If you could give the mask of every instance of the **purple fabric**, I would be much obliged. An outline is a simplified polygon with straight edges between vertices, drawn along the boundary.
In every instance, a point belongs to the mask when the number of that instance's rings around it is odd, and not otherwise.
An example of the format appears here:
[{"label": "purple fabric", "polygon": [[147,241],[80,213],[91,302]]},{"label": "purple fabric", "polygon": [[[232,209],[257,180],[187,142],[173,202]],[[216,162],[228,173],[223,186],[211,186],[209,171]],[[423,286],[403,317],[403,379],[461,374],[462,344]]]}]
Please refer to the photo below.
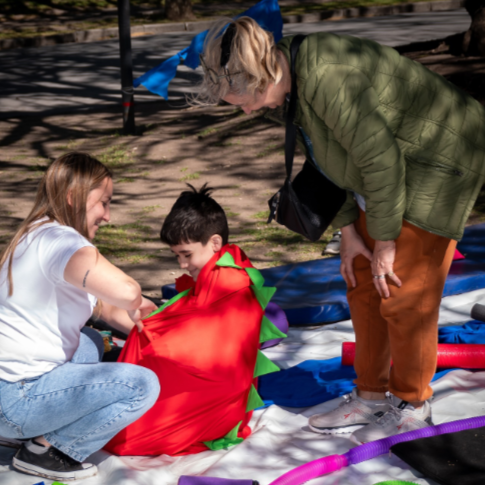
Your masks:
[{"label": "purple fabric", "polygon": [[249,479],[242,480],[238,479],[230,479],[209,477],[197,476],[181,476],[178,481],[178,485],[253,485],[253,480]]},{"label": "purple fabric", "polygon": [[[288,333],[289,324],[285,312],[275,303],[269,302],[265,310],[265,316],[282,332],[286,334]],[[278,344],[282,339],[273,339],[263,343],[261,346],[261,349],[272,347]]]},{"label": "purple fabric", "polygon": [[356,464],[387,453],[391,447],[399,443],[413,440],[428,437],[470,429],[481,427],[485,426],[485,416],[470,418],[427,427],[392,436],[379,440],[361,445],[350,450],[345,455],[348,459],[349,464]]}]

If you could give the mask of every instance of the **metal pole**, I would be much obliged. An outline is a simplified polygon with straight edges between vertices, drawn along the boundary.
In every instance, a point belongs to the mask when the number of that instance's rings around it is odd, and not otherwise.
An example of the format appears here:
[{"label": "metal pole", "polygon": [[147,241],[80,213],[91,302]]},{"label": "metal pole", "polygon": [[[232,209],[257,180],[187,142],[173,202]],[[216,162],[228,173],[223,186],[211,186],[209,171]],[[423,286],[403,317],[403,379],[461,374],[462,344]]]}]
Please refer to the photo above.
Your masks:
[{"label": "metal pole", "polygon": [[123,118],[123,135],[135,135],[134,100],[133,76],[132,67],[131,41],[130,24],[130,0],[118,0],[118,15],[119,33],[120,55],[121,80],[122,94]]}]

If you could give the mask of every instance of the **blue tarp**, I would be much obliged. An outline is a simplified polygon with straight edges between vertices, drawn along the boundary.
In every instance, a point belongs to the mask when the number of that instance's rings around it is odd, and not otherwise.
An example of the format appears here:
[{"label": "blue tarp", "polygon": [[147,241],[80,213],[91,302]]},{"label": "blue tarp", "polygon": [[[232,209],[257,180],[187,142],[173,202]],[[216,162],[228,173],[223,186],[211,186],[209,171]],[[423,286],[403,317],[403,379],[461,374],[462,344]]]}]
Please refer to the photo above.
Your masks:
[{"label": "blue tarp", "polygon": [[[291,407],[309,407],[330,400],[350,392],[354,386],[353,381],[356,377],[353,366],[341,366],[341,356],[326,360],[308,360],[288,369],[260,377],[258,391],[266,405],[275,404]],[[452,343],[485,344],[485,322],[472,321],[460,326],[440,327],[438,339],[439,343]],[[452,369],[445,369],[435,374],[433,381],[443,376]]]},{"label": "blue tarp", "polygon": [[439,338],[438,336],[439,343],[462,344],[485,344],[485,322],[472,321],[460,326],[452,326],[444,327],[439,329]]},{"label": "blue tarp", "polygon": [[[339,271],[340,265],[340,257],[335,257],[265,269],[261,271],[267,286],[276,286],[278,290],[272,300],[284,309],[291,326],[318,324],[334,322],[349,319],[350,314],[346,297],[346,285]],[[464,293],[485,287],[485,223],[466,228],[463,240],[458,244],[458,249],[465,255],[466,259],[453,262],[445,287],[443,296],[449,296]],[[167,285],[162,288],[163,298],[171,298],[175,293],[174,285]]]},{"label": "blue tarp", "polygon": [[[307,360],[293,367],[260,377],[258,391],[266,405],[275,404],[290,407],[309,407],[335,398],[351,392],[354,386],[353,381],[356,377],[353,366],[342,366],[340,356],[326,360]],[[440,378],[452,369],[446,369],[435,374],[433,380]]]}]

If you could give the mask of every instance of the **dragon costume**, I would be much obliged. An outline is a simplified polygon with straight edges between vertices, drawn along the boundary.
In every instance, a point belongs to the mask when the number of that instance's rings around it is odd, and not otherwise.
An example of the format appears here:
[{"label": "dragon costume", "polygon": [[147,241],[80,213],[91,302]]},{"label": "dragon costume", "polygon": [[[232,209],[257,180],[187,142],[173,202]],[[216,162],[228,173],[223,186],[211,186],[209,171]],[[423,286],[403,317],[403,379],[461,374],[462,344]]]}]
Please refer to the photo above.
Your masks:
[{"label": "dragon costume", "polygon": [[160,379],[161,392],[155,405],[142,417],[119,433],[104,448],[117,455],[180,455],[196,453],[210,449],[221,449],[240,442],[252,432],[248,425],[252,410],[264,404],[256,391],[255,383],[258,376],[280,370],[258,350],[261,342],[284,336],[264,315],[264,310],[276,288],[264,287],[264,278],[252,265],[244,252],[234,245],[225,245],[202,269],[195,283],[187,274],[177,280],[178,294],[144,320],[145,330],[140,333],[134,328],[128,338],[118,361],[144,366],[154,371]]}]

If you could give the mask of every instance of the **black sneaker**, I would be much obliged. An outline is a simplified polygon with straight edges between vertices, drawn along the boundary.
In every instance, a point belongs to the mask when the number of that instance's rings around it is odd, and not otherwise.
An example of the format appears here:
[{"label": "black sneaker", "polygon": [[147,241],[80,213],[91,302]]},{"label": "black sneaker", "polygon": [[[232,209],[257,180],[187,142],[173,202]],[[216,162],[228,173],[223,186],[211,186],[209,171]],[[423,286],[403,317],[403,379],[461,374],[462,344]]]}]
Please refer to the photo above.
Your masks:
[{"label": "black sneaker", "polygon": [[78,462],[54,447],[45,447],[45,451],[39,453],[30,450],[39,451],[42,446],[30,440],[30,441],[22,445],[13,459],[13,467],[18,470],[31,475],[41,476],[55,481],[83,479],[97,474],[97,467],[92,464]]}]

